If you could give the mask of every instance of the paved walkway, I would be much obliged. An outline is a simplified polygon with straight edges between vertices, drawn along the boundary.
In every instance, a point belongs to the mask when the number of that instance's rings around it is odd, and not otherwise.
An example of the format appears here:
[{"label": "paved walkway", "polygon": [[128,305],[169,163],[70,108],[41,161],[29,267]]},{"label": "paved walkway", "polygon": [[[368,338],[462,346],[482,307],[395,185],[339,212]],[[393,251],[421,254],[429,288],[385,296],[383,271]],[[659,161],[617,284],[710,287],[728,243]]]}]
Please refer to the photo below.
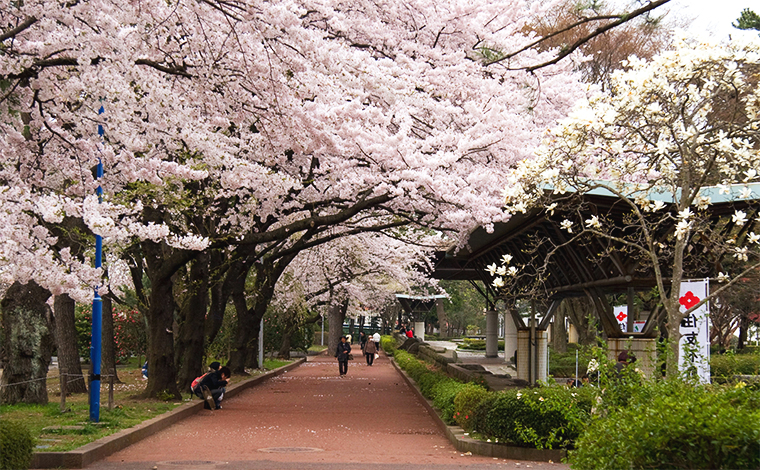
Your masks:
[{"label": "paved walkway", "polygon": [[203,411],[153,436],[88,467],[92,469],[227,470],[247,469],[382,470],[470,469],[475,470],[518,469],[567,469],[567,465],[535,462],[523,462],[460,454],[448,441],[412,391],[383,354],[371,368],[362,361],[351,361],[347,378],[339,378],[337,364],[333,357],[323,356],[309,357],[308,362],[290,372],[267,381],[223,402],[223,410]]}]

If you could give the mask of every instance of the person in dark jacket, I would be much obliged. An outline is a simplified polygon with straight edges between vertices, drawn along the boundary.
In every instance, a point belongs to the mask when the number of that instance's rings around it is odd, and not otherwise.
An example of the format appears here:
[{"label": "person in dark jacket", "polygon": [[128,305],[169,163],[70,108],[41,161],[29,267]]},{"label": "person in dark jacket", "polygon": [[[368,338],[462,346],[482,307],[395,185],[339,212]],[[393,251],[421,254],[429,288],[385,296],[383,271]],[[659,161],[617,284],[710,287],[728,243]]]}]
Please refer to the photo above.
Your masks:
[{"label": "person in dark jacket", "polygon": [[340,341],[338,344],[335,356],[337,358],[339,365],[339,372],[341,378],[347,374],[349,356],[351,351],[351,347],[347,340],[346,336],[341,336]]},{"label": "person in dark jacket", "polygon": [[230,369],[226,366],[222,366],[216,371],[206,374],[194,391],[196,395],[205,400],[204,409],[221,409],[221,402],[224,396],[225,388],[231,375]]}]

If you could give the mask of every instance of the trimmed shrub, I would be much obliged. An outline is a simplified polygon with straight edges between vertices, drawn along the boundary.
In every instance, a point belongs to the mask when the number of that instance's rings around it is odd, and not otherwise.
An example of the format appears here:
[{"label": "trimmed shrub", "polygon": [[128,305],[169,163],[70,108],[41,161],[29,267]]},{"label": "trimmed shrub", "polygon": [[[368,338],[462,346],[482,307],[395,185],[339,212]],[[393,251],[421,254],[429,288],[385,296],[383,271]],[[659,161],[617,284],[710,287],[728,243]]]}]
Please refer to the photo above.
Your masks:
[{"label": "trimmed shrub", "polygon": [[745,354],[738,354],[730,351],[724,354],[711,356],[710,361],[711,375],[721,382],[731,380],[734,375],[756,375],[760,374],[760,354],[753,353]]},{"label": "trimmed shrub", "polygon": [[389,335],[382,335],[381,338],[381,347],[384,352],[389,355],[393,355],[397,348],[397,343],[394,337]]},{"label": "trimmed shrub", "polygon": [[481,402],[476,409],[474,430],[487,437],[509,442],[522,446],[545,448],[570,447],[583,430],[590,418],[592,390],[568,389],[564,387],[542,387],[537,389],[511,390],[497,393]]},{"label": "trimmed shrub", "polygon": [[[464,338],[462,342],[458,347],[458,349],[473,350],[480,350],[484,351],[486,348],[486,340],[482,339],[476,339]],[[504,340],[499,340],[497,347],[499,351],[503,351],[505,346]]]},{"label": "trimmed shrub", "polygon": [[9,470],[28,469],[31,462],[34,445],[32,435],[26,427],[19,423],[0,420],[0,470]]},{"label": "trimmed shrub", "polygon": [[586,348],[582,348],[575,344],[571,343],[567,345],[567,352],[563,353],[556,352],[550,347],[549,354],[549,374],[554,377],[575,377],[576,363],[576,350],[578,353],[578,373],[579,377],[586,373],[589,361],[592,357],[591,352]]},{"label": "trimmed shrub", "polygon": [[449,425],[455,424],[454,416],[455,410],[454,400],[461,391],[469,386],[455,379],[446,377],[446,379],[435,384],[432,391],[434,406],[440,410],[442,420]]},{"label": "trimmed shrub", "polygon": [[472,383],[467,383],[459,392],[454,399],[454,407],[453,418],[455,422],[467,432],[471,432],[474,428],[475,416],[475,412],[482,401],[494,395],[483,387]]},{"label": "trimmed shrub", "polygon": [[423,374],[429,372],[429,370],[425,363],[417,359],[414,355],[403,350],[396,350],[394,353],[394,358],[400,367],[407,372],[412,379],[419,383],[419,381]]},{"label": "trimmed shrub", "polygon": [[760,411],[757,407],[760,397],[758,393],[741,388],[709,387],[673,379],[643,384],[642,390],[630,399],[627,407],[608,410],[606,417],[595,420],[576,442],[576,450],[568,455],[573,469],[657,468],[662,469],[760,469]]},{"label": "trimmed shrub", "polygon": [[422,374],[417,383],[423,396],[432,400],[435,398],[433,391],[436,385],[444,381],[450,380],[449,377],[442,373],[438,372],[429,371],[423,374]]}]

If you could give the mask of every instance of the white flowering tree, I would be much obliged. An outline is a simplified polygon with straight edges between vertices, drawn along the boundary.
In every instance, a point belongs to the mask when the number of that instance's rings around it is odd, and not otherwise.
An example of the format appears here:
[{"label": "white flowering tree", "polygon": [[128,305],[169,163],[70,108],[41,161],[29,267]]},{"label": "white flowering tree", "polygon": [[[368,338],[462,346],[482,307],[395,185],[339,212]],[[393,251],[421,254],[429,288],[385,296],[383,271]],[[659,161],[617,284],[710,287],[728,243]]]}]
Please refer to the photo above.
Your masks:
[{"label": "white flowering tree", "polygon": [[[651,271],[667,317],[667,328],[675,358],[678,354],[679,324],[686,314],[708,301],[747,272],[760,265],[759,179],[760,147],[760,47],[756,44],[711,44],[706,42],[679,40],[673,49],[646,62],[631,58],[628,70],[615,74],[611,91],[579,104],[569,117],[549,134],[534,158],[519,165],[505,191],[507,207],[517,213],[543,207],[546,214],[559,217],[558,225],[569,241],[592,237],[602,241],[594,247],[594,255],[610,257],[622,254],[638,259],[637,269]],[[716,276],[726,284],[683,314],[679,309],[679,285],[684,276]],[[596,193],[619,200],[606,212],[583,205]],[[674,373],[677,361],[669,361],[669,372]]]}]

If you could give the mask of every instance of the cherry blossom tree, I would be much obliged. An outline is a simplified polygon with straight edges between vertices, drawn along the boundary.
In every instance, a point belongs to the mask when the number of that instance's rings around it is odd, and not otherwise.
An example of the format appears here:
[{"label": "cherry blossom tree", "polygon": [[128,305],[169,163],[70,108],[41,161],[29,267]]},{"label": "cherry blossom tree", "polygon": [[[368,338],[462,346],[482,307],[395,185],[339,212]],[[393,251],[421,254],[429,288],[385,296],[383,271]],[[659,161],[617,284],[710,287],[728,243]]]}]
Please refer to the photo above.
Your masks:
[{"label": "cherry blossom tree", "polygon": [[305,303],[310,314],[301,318],[300,322],[315,322],[320,318],[319,309],[329,305],[340,305],[346,301],[350,301],[344,314],[331,319],[328,340],[329,348],[335,348],[342,330],[342,325],[346,314],[351,315],[353,309],[360,308],[376,312],[382,311],[388,302],[396,302],[395,294],[421,289],[434,291],[438,290],[428,275],[431,269],[430,258],[434,249],[443,243],[439,235],[430,235],[423,230],[394,230],[387,233],[366,233],[338,239],[301,252],[289,266],[286,278],[278,283],[274,304],[282,310]]},{"label": "cherry blossom tree", "polygon": [[[757,87],[760,70],[760,49],[757,44],[733,42],[719,45],[701,41],[680,40],[673,51],[667,51],[648,62],[631,58],[628,71],[615,74],[611,91],[581,103],[561,125],[549,133],[534,159],[520,163],[505,191],[507,207],[516,212],[542,206],[548,215],[559,215],[558,228],[567,234],[568,242],[590,236],[609,241],[609,250],[598,249],[600,256],[610,256],[614,250],[638,257],[641,269],[651,269],[667,318],[667,332],[672,341],[673,357],[678,357],[679,324],[686,315],[721,292],[760,264],[760,236],[758,168],[760,164],[760,95]],[[683,277],[714,275],[726,284],[683,313],[679,309],[679,287]],[[620,198],[614,210],[624,215],[614,223],[612,211],[582,216],[577,196],[601,193]],[[508,285],[512,276],[521,273],[520,265],[493,266],[494,284]],[[727,261],[738,261],[736,272],[729,272]],[[677,361],[669,362],[669,372],[674,374]]]},{"label": "cherry blossom tree", "polygon": [[[110,259],[128,259],[136,290],[149,278],[150,289],[144,293],[150,337],[148,396],[167,390],[177,395],[173,322],[178,303],[174,296],[174,274],[203,255],[223,254],[221,283],[240,285],[251,275],[254,283],[246,303],[237,302],[239,325],[232,362],[238,372],[251,362],[255,333],[281,274],[300,251],[343,236],[413,223],[462,234],[477,224],[488,226],[509,216],[500,205],[500,178],[518,161],[528,156],[541,131],[555,122],[584,91],[565,66],[543,68],[532,75],[482,65],[489,46],[520,47],[525,6],[520,2],[354,2],[349,6],[333,2],[285,0],[260,6],[244,2],[113,2],[105,0],[67,4],[39,0],[14,4],[1,11],[0,110],[0,194],[4,208],[2,272],[6,281],[35,281],[55,294],[64,292],[82,302],[103,274],[91,267],[92,245],[76,256],[53,248],[56,239],[48,224],[59,224],[68,217],[84,221],[86,236],[103,235]],[[89,170],[101,158],[107,176],[98,184]],[[100,183],[106,196],[101,204],[93,194]],[[518,60],[539,60],[540,55],[531,51]],[[103,140],[94,133],[98,123],[106,127]]]}]

